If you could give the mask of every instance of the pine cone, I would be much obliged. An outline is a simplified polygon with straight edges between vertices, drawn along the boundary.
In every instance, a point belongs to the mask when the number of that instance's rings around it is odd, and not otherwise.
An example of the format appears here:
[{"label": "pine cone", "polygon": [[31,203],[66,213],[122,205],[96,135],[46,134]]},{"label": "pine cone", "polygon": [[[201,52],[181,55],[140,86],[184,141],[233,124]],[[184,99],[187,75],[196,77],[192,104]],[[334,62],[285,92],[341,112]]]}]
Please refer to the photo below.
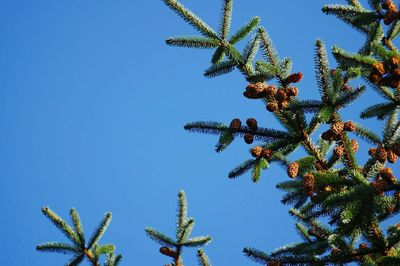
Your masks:
[{"label": "pine cone", "polygon": [[243,94],[246,98],[253,99],[258,99],[263,98],[267,96],[266,91],[267,86],[265,83],[261,82],[257,82],[257,83],[247,85],[246,90]]},{"label": "pine cone", "polygon": [[353,152],[354,153],[356,153],[357,152],[359,148],[359,144],[358,143],[355,139],[351,139],[350,144],[351,148]]},{"label": "pine cone", "polygon": [[395,183],[397,179],[395,177],[393,174],[392,169],[390,168],[384,168],[384,169],[380,171],[380,175],[382,179],[386,181],[387,183],[391,183],[391,184]]},{"label": "pine cone", "polygon": [[263,152],[263,157],[268,160],[271,159],[273,152],[272,150],[267,148],[268,149],[264,149]]},{"label": "pine cone", "polygon": [[382,62],[377,62],[372,65],[374,72],[379,73],[377,74],[384,75],[386,72],[387,74],[387,69],[386,65]]},{"label": "pine cone", "polygon": [[239,130],[242,124],[241,120],[237,118],[236,118],[232,120],[230,124],[230,128],[235,129],[237,130],[238,128]]},{"label": "pine cone", "polygon": [[[381,179],[382,180],[376,180],[378,181],[371,182],[371,185],[374,189],[376,194],[381,195],[383,195],[385,190],[387,189],[388,185],[386,181]],[[374,186],[373,184],[374,182]]]},{"label": "pine cone", "polygon": [[297,162],[293,162],[289,164],[287,169],[287,173],[290,178],[293,178],[297,176],[299,171],[299,164]]},{"label": "pine cone", "polygon": [[372,72],[371,72],[368,78],[372,83],[377,84],[381,81],[382,77],[382,76],[383,75],[378,73],[374,71]]},{"label": "pine cone", "polygon": [[392,72],[393,75],[397,78],[399,78],[400,76],[400,68],[395,68]]},{"label": "pine cone", "polygon": [[275,86],[271,85],[270,85],[266,87],[265,92],[267,96],[273,97],[275,96],[277,92],[277,88]]},{"label": "pine cone", "polygon": [[344,128],[344,123],[342,122],[336,122],[331,125],[331,129],[334,134],[339,135],[343,132]]},{"label": "pine cone", "polygon": [[386,86],[393,88],[399,88],[400,86],[400,79],[394,76],[388,76],[390,77],[386,77],[382,78],[381,82],[380,83],[381,85]]},{"label": "pine cone", "polygon": [[177,258],[178,256],[178,252],[175,250],[169,247],[165,246],[164,246],[159,249],[160,253],[162,253],[162,254],[173,258]]},{"label": "pine cone", "polygon": [[398,156],[400,156],[400,145],[396,143],[396,145],[395,143],[392,147],[393,152]]},{"label": "pine cone", "polygon": [[382,147],[378,147],[376,150],[375,154],[375,158],[381,163],[385,163],[387,159],[387,154],[386,150]]},{"label": "pine cone", "polygon": [[335,135],[332,130],[328,130],[324,132],[323,132],[321,136],[321,138],[327,141],[332,141],[335,137]]},{"label": "pine cone", "polygon": [[344,147],[340,145],[339,147],[339,145],[335,147],[333,151],[334,156],[339,158],[339,157],[343,156],[345,151]]},{"label": "pine cone", "polygon": [[387,25],[391,24],[396,18],[397,16],[397,12],[389,10],[388,10],[384,16],[384,24]]},{"label": "pine cone", "polygon": [[316,170],[319,171],[326,170],[322,162],[321,161],[317,161],[315,164]]},{"label": "pine cone", "polygon": [[251,149],[251,153],[253,157],[257,158],[261,156],[263,152],[263,148],[259,146],[256,146]]},{"label": "pine cone", "polygon": [[382,9],[388,10],[391,11],[397,11],[397,7],[396,6],[392,0],[385,0],[384,4],[383,2],[382,5]]},{"label": "pine cone", "polygon": [[258,129],[258,127],[256,119],[252,118],[250,118],[246,120],[246,123],[248,127],[252,130],[254,130],[254,131]]},{"label": "pine cone", "polygon": [[298,96],[299,91],[297,87],[291,87],[287,89],[287,92],[288,96],[292,96],[294,97]]},{"label": "pine cone", "polygon": [[285,109],[289,106],[289,102],[287,101],[282,101],[284,102],[279,102],[278,105],[279,109],[284,110]]},{"label": "pine cone", "polygon": [[267,104],[266,109],[270,112],[274,112],[278,110],[279,108],[278,103],[276,102],[271,102]]},{"label": "pine cone", "polygon": [[294,73],[290,75],[285,79],[285,83],[296,83],[300,81],[302,79],[303,75],[300,71],[299,73]]},{"label": "pine cone", "polygon": [[278,102],[282,102],[287,101],[288,97],[288,96],[285,90],[283,89],[279,89],[276,94],[275,97],[275,98]]},{"label": "pine cone", "polygon": [[267,266],[281,266],[281,262],[279,261],[271,261],[267,263]]},{"label": "pine cone", "polygon": [[394,152],[392,149],[388,149],[387,152],[387,158],[388,162],[393,163],[395,163],[397,161],[398,157]]},{"label": "pine cone", "polygon": [[356,125],[355,123],[351,121],[346,121],[348,122],[344,122],[344,130],[349,132],[353,132],[356,131]]},{"label": "pine cone", "polygon": [[376,151],[378,149],[374,148],[370,148],[368,151],[368,153],[371,157],[375,157]]},{"label": "pine cone", "polygon": [[359,245],[359,249],[366,249],[367,248],[367,244],[365,243],[360,243]]},{"label": "pine cone", "polygon": [[303,176],[302,185],[304,193],[310,196],[311,196],[314,194],[314,190],[315,180],[314,175],[310,174],[312,173],[308,173]]},{"label": "pine cone", "polygon": [[352,91],[352,87],[348,85],[343,85],[341,88],[342,91],[347,92]]},{"label": "pine cone", "polygon": [[244,135],[244,139],[245,143],[249,144],[253,143],[254,139],[254,136],[252,134],[248,134],[248,133]]}]

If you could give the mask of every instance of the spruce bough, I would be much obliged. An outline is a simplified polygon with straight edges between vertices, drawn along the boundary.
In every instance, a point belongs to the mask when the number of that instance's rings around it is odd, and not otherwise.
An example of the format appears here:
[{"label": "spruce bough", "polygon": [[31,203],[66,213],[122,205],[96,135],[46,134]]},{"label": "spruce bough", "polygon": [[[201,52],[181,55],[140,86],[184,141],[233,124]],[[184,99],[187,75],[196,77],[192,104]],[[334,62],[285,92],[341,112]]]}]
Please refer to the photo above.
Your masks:
[{"label": "spruce bough", "polygon": [[[338,68],[330,69],[326,49],[322,40],[317,40],[315,44],[315,70],[320,100],[303,100],[299,98],[301,91],[296,85],[303,78],[300,72],[293,72],[291,59],[279,57],[266,30],[259,25],[260,19],[255,17],[235,32],[230,33],[233,0],[224,0],[219,29],[215,30],[176,0],[163,0],[165,4],[199,32],[200,36],[184,36],[167,38],[166,44],[173,46],[207,49],[213,49],[210,67],[203,72],[206,77],[215,77],[238,69],[248,83],[242,94],[248,100],[260,100],[264,102],[266,110],[282,124],[284,130],[266,128],[252,117],[243,122],[236,117],[227,123],[208,121],[198,121],[187,124],[184,128],[191,132],[219,135],[215,150],[222,153],[236,138],[242,138],[251,146],[255,140],[261,144],[250,147],[250,158],[232,170],[228,176],[233,179],[249,171],[253,182],[259,181],[262,170],[267,169],[271,163],[278,163],[284,167],[290,180],[279,183],[276,187],[285,192],[281,202],[293,206],[289,212],[297,220],[296,229],[303,239],[300,243],[288,245],[269,253],[250,247],[243,249],[244,254],[254,261],[268,266],[293,265],[342,265],[353,262],[363,266],[385,265],[400,265],[400,224],[382,227],[382,223],[400,212],[400,185],[390,166],[396,163],[400,152],[400,122],[398,118],[400,102],[400,54],[394,42],[400,31],[400,14],[397,5],[391,0],[369,0],[366,7],[357,0],[347,0],[347,5],[327,5],[322,8],[323,13],[335,16],[365,35],[365,43],[357,52],[349,52],[334,46],[332,52],[338,64]],[[172,265],[183,265],[180,251],[190,240],[184,231],[189,228],[192,220],[186,217],[181,191],[177,227],[177,240],[172,239],[150,228],[146,229],[147,235],[164,245],[159,252],[173,259]],[[383,99],[372,106],[365,106],[359,117],[363,119],[372,118],[382,121],[382,133],[378,134],[354,121],[343,121],[341,114],[343,109],[350,108],[366,89],[373,88]],[[360,144],[368,146],[369,159],[363,164],[356,158]],[[308,154],[291,162],[288,158],[300,146]],[[200,265],[211,265],[203,250],[198,251]],[[253,33],[243,51],[236,49],[236,44]],[[205,244],[210,240],[206,236],[193,242]],[[256,56],[261,50],[261,60]],[[359,145],[357,139],[363,140]]]}]

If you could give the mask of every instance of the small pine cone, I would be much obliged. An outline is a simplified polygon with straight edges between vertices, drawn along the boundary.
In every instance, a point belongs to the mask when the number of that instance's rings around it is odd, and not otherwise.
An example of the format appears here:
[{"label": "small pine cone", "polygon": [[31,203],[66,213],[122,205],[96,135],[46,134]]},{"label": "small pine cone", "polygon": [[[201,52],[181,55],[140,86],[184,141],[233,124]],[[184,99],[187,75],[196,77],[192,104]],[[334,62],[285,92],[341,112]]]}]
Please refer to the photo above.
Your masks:
[{"label": "small pine cone", "polygon": [[275,86],[271,85],[270,85],[265,88],[265,92],[267,96],[273,97],[275,96],[277,92],[277,88]]},{"label": "small pine cone", "polygon": [[266,109],[270,112],[276,112],[279,108],[279,106],[277,102],[271,102],[267,104]]},{"label": "small pine cone", "polygon": [[391,149],[392,149],[394,153],[398,156],[400,156],[400,145],[396,143],[396,144],[393,145]]},{"label": "small pine cone", "polygon": [[392,56],[389,60],[388,62],[391,68],[394,69],[398,69],[396,68],[400,67],[400,57],[398,56]]},{"label": "small pine cone", "polygon": [[285,83],[296,83],[300,81],[302,79],[303,75],[300,71],[299,73],[294,73],[290,75],[286,78]]},{"label": "small pine cone", "polygon": [[397,11],[397,7],[396,6],[392,0],[385,0],[384,4],[383,2],[382,5],[382,9],[393,11]]},{"label": "small pine cone", "polygon": [[281,266],[281,262],[279,261],[271,261],[267,263],[267,266]]},{"label": "small pine cone", "polygon": [[332,141],[335,137],[335,135],[332,130],[328,130],[324,132],[323,132],[321,136],[321,138],[327,141]]},{"label": "small pine cone", "polygon": [[343,85],[341,88],[342,91],[347,92],[352,91],[352,87],[348,85]]},{"label": "small pine cone", "polygon": [[177,258],[179,255],[177,251],[169,247],[164,246],[159,249],[160,253],[162,253],[162,254],[173,258]]},{"label": "small pine cone", "polygon": [[317,161],[315,164],[316,170],[319,171],[325,170],[325,168],[322,162],[321,161]]},{"label": "small pine cone", "polygon": [[356,125],[355,123],[351,121],[346,121],[348,122],[344,122],[344,130],[349,132],[353,132],[356,131]]},{"label": "small pine cone", "polygon": [[352,148],[353,153],[356,153],[358,151],[359,147],[359,146],[358,142],[354,139],[353,138],[350,142],[351,150]]},{"label": "small pine cone", "polygon": [[297,176],[299,171],[299,164],[297,162],[293,162],[289,164],[287,169],[287,173],[290,178],[293,178]]},{"label": "small pine cone", "polygon": [[299,90],[297,87],[291,87],[287,89],[287,92],[288,96],[292,96],[294,97],[298,96]]},{"label": "small pine cone", "polygon": [[400,79],[398,77],[392,76],[388,76],[390,77],[386,77],[382,78],[380,85],[387,86],[393,88],[400,88]]},{"label": "small pine cone", "polygon": [[239,129],[241,127],[242,123],[240,119],[235,118],[235,119],[232,120],[230,124],[230,128],[235,129]]},{"label": "small pine cone", "polygon": [[268,160],[271,159],[273,152],[272,150],[267,148],[268,149],[264,149],[262,154],[264,158]]},{"label": "small pine cone", "polygon": [[397,12],[389,10],[388,10],[384,16],[384,24],[387,25],[391,24],[396,18],[397,16]]},{"label": "small pine cone", "polygon": [[392,149],[388,149],[387,152],[387,159],[389,163],[395,163],[397,161],[398,157],[394,152]]},{"label": "small pine cone", "polygon": [[312,196],[314,193],[315,180],[314,175],[308,173],[303,176],[302,185],[304,193],[310,196]]},{"label": "small pine cone", "polygon": [[390,168],[384,168],[384,169],[380,171],[380,175],[384,181],[386,181],[388,183],[395,183],[397,179],[395,177],[393,174],[392,169]]},{"label": "small pine cone", "polygon": [[376,62],[378,63],[374,63],[372,66],[374,70],[374,72],[379,73],[377,74],[384,75],[386,72],[387,74],[387,69],[386,65],[382,62]]},{"label": "small pine cone", "polygon": [[251,153],[253,157],[257,158],[261,156],[263,152],[263,148],[259,146],[256,146],[251,149]]},{"label": "small pine cone", "polygon": [[331,125],[331,129],[333,132],[334,133],[337,135],[339,135],[343,132],[344,128],[344,123],[342,122],[336,122]]},{"label": "small pine cone", "polygon": [[265,83],[261,82],[257,82],[257,83],[247,85],[246,90],[243,94],[246,98],[253,99],[258,99],[263,98],[267,96],[266,91],[267,86]]},{"label": "small pine cone", "polygon": [[366,249],[367,248],[367,244],[365,243],[360,243],[359,245],[359,249]]},{"label": "small pine cone", "polygon": [[400,76],[400,68],[395,68],[392,72],[393,76],[396,76],[394,77],[399,78]]},{"label": "small pine cone", "polygon": [[368,151],[368,153],[371,157],[375,157],[376,151],[378,149],[374,148],[370,148]]},{"label": "small pine cone", "polygon": [[246,121],[247,126],[252,130],[257,130],[258,128],[258,127],[256,119],[252,118],[248,118]]},{"label": "small pine cone", "polygon": [[382,76],[383,75],[378,73],[374,71],[372,72],[371,72],[368,78],[372,83],[377,84],[381,81],[382,77]]},{"label": "small pine cone", "polygon": [[376,194],[381,195],[383,195],[385,190],[387,189],[388,185],[388,183],[384,180],[381,179],[374,182],[370,182],[372,187],[372,183],[375,183],[375,186],[373,186],[374,189]]},{"label": "small pine cone", "polygon": [[279,102],[278,105],[279,109],[284,110],[285,109],[289,106],[289,102],[287,101],[282,101],[284,102]]},{"label": "small pine cone", "polygon": [[382,147],[378,147],[376,150],[375,154],[375,158],[381,163],[385,163],[387,159],[387,154],[386,150]]},{"label": "small pine cone", "polygon": [[334,156],[339,158],[339,157],[343,156],[343,155],[345,151],[344,147],[340,145],[341,146],[336,146],[334,150],[333,151]]},{"label": "small pine cone", "polygon": [[252,134],[248,134],[248,133],[244,135],[244,139],[245,143],[249,144],[253,143],[254,139],[254,136]]},{"label": "small pine cone", "polygon": [[282,102],[287,101],[288,97],[288,96],[285,90],[283,89],[279,89],[276,94],[275,97],[275,98],[278,102]]}]

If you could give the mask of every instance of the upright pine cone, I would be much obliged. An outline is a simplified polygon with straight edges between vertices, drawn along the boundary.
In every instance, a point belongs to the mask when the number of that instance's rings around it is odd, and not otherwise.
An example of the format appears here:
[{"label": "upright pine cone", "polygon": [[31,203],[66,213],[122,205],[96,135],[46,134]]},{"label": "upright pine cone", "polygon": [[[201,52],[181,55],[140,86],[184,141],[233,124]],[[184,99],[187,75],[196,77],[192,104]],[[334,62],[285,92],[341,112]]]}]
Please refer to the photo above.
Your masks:
[{"label": "upright pine cone", "polygon": [[365,243],[360,243],[359,245],[359,249],[366,249],[367,248],[367,244]]},{"label": "upright pine cone", "polygon": [[298,96],[299,91],[297,87],[291,87],[287,89],[287,92],[288,96],[294,96],[294,97]]},{"label": "upright pine cone", "polygon": [[315,180],[314,175],[310,174],[312,173],[308,173],[303,176],[302,185],[304,193],[310,196],[312,196],[314,193]]},{"label": "upright pine cone", "polygon": [[392,0],[384,0],[386,1],[382,4],[382,8],[386,10],[393,11],[397,11],[397,7],[396,6]]},{"label": "upright pine cone", "polygon": [[327,141],[332,141],[335,137],[335,135],[333,131],[332,130],[328,130],[324,132],[323,132],[321,136],[321,138]]},{"label": "upright pine cone", "polygon": [[247,126],[251,129],[253,130],[257,130],[258,128],[257,122],[256,119],[252,118],[248,118],[246,121]]},{"label": "upright pine cone", "polygon": [[264,149],[262,154],[264,158],[268,160],[271,159],[273,152],[271,149],[265,148],[267,149]]},{"label": "upright pine cone", "polygon": [[288,97],[288,96],[285,90],[283,89],[279,89],[276,94],[275,97],[275,98],[278,102],[282,102],[287,101]]},{"label": "upright pine cone", "polygon": [[372,71],[369,76],[368,78],[372,83],[377,84],[381,81],[382,77],[382,74],[380,74],[374,71]]},{"label": "upright pine cone", "polygon": [[396,180],[397,180],[393,174],[392,169],[390,168],[384,168],[384,169],[380,171],[380,175],[384,181],[385,180],[388,183],[392,183],[392,184],[396,182]]},{"label": "upright pine cone", "polygon": [[395,163],[397,161],[398,157],[392,149],[388,149],[387,152],[387,158],[388,162],[393,163]]},{"label": "upright pine cone", "polygon": [[332,124],[331,128],[332,132],[336,134],[336,135],[340,135],[343,132],[344,128],[344,123],[342,122],[336,122]]},{"label": "upright pine cone", "polygon": [[256,158],[261,156],[263,152],[263,148],[259,146],[256,146],[252,148],[251,151],[252,156]]},{"label": "upright pine cone", "polygon": [[353,152],[354,153],[356,153],[357,152],[359,148],[359,144],[358,143],[355,139],[351,139],[350,144],[351,148]]},{"label": "upright pine cone", "polygon": [[263,98],[267,96],[266,90],[267,86],[265,83],[261,82],[256,82],[258,83],[255,83],[247,85],[246,90],[243,94],[246,98],[253,99],[258,99]]},{"label": "upright pine cone", "polygon": [[400,88],[400,81],[397,77],[393,76],[383,77],[380,83],[381,85],[386,86],[393,88]]},{"label": "upright pine cone", "polygon": [[377,62],[372,65],[374,71],[379,74],[382,75],[386,73],[387,73],[387,69],[386,65],[382,62]]},{"label": "upright pine cone", "polygon": [[297,162],[293,162],[289,164],[287,169],[287,173],[290,178],[293,178],[297,176],[299,171],[299,164]]},{"label": "upright pine cone", "polygon": [[301,72],[297,72],[299,73],[294,73],[290,75],[285,79],[285,83],[296,83],[300,81],[302,79],[303,75]]},{"label": "upright pine cone", "polygon": [[335,147],[333,151],[334,156],[339,158],[340,157],[344,155],[345,150],[343,146],[339,145]]},{"label": "upright pine cone", "polygon": [[271,102],[267,104],[266,109],[270,112],[274,112],[278,110],[279,108],[279,106],[277,102]]},{"label": "upright pine cone", "polygon": [[159,249],[160,253],[162,253],[162,254],[173,258],[177,258],[178,256],[178,252],[175,250],[169,247],[165,246],[164,246]]},{"label": "upright pine cone", "polygon": [[374,148],[370,148],[368,151],[368,153],[371,157],[375,157],[376,151],[378,149]]},{"label": "upright pine cone", "polygon": [[277,88],[275,86],[271,85],[270,85],[265,88],[265,92],[267,95],[268,96],[273,97],[275,96],[277,92]]},{"label": "upright pine cone", "polygon": [[254,139],[254,136],[252,134],[248,134],[248,133],[244,135],[244,139],[245,143],[249,144],[253,143]]},{"label": "upright pine cone", "polygon": [[289,106],[289,102],[287,101],[281,101],[283,102],[279,102],[278,105],[279,109],[283,110],[287,108]]},{"label": "upright pine cone", "polygon": [[385,163],[387,159],[387,153],[385,149],[386,148],[380,147],[379,146],[376,150],[375,154],[375,158],[381,163]]},{"label": "upright pine cone", "polygon": [[233,119],[230,123],[230,128],[235,129],[236,129],[236,130],[240,128],[242,124],[241,120],[237,118]]},{"label": "upright pine cone", "polygon": [[351,121],[346,121],[348,122],[344,122],[344,130],[349,132],[353,132],[356,131],[356,127],[355,123]]}]

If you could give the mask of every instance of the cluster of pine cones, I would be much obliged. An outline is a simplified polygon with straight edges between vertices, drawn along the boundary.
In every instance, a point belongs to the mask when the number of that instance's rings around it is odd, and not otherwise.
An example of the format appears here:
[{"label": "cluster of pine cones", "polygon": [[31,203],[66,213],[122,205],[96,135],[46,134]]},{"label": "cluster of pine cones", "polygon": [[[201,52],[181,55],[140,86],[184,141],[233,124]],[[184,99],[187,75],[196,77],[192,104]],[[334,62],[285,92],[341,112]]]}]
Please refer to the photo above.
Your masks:
[{"label": "cluster of pine cones", "polygon": [[393,172],[391,168],[385,168],[380,171],[376,178],[376,181],[372,181],[370,184],[372,188],[374,188],[375,193],[380,195],[384,194],[384,192],[388,187],[391,184],[393,184],[397,182],[397,180],[395,176],[394,177]]},{"label": "cluster of pine cones", "polygon": [[372,148],[368,151],[370,156],[377,159],[379,162],[383,164],[387,161],[390,163],[395,163],[400,155],[400,147],[398,144],[394,144],[391,148],[387,148],[380,146],[376,148]]},{"label": "cluster of pine cones", "polygon": [[[246,123],[250,130],[255,131],[258,129],[258,124],[255,118],[250,118],[246,120]],[[240,119],[236,118],[232,120],[230,124],[230,128],[237,131],[238,129],[239,131],[242,127],[242,123]],[[244,136],[244,141],[248,144],[249,144],[253,143],[254,139],[254,135],[250,133],[246,133]]]},{"label": "cluster of pine cones", "polygon": [[372,67],[373,69],[369,76],[369,80],[375,84],[379,85],[386,86],[393,88],[400,88],[400,56],[391,56],[387,62],[378,62],[373,64]]},{"label": "cluster of pine cones", "polygon": [[248,85],[245,92],[243,94],[246,98],[253,99],[260,99],[265,98],[269,101],[266,107],[268,111],[273,112],[287,108],[292,97],[296,97],[298,94],[298,88],[294,87],[288,87],[287,85],[291,83],[295,83],[299,82],[302,78],[302,73],[295,73],[290,75],[283,81],[284,87],[278,89],[273,85],[269,85],[262,82],[253,83]]}]

